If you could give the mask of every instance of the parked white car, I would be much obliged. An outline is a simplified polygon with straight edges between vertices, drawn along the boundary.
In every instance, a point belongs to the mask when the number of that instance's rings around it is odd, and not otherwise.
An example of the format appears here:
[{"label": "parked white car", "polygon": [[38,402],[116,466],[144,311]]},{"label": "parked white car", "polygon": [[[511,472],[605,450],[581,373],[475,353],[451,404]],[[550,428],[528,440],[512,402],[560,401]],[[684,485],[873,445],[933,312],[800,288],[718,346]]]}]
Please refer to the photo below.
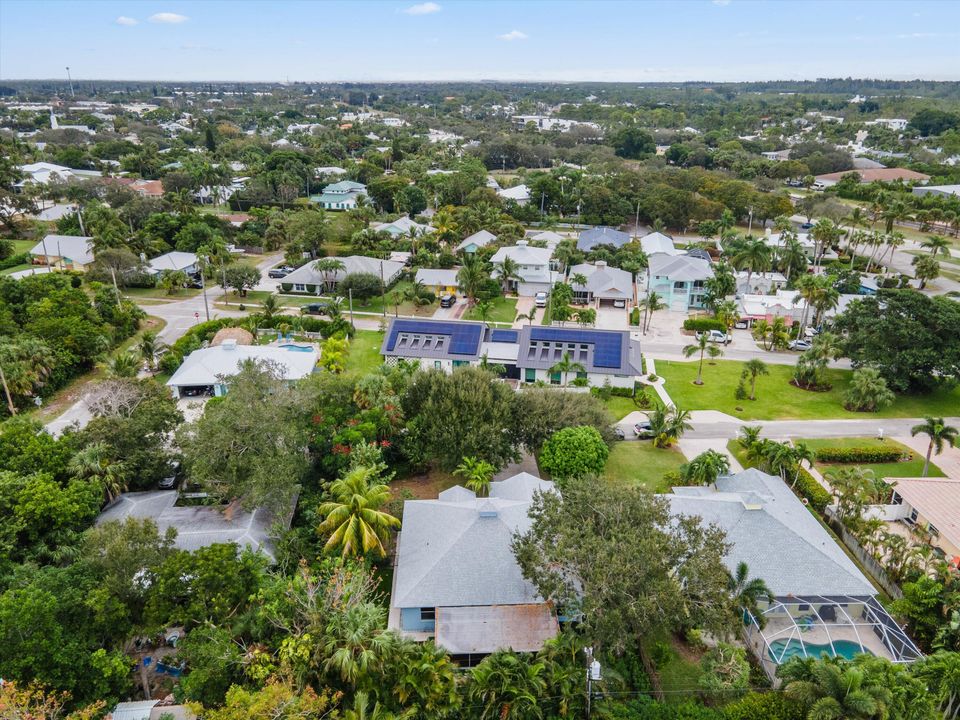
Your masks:
[{"label": "parked white car", "polygon": [[537,292],[535,295],[535,303],[536,307],[546,307],[547,301],[547,292]]},{"label": "parked white car", "polygon": [[698,340],[705,334],[707,335],[707,340],[714,343],[727,344],[729,341],[727,334],[719,330],[711,330],[707,331],[698,331],[695,335]]}]

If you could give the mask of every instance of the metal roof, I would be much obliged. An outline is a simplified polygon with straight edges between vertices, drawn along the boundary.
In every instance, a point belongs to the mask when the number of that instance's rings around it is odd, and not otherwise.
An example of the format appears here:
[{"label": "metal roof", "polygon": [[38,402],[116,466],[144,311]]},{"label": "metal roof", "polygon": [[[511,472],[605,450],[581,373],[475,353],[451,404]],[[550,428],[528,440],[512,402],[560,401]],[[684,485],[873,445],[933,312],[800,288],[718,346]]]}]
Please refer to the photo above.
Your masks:
[{"label": "metal roof", "polygon": [[632,340],[628,331],[533,326],[527,325],[520,329],[518,367],[525,368],[548,369],[562,360],[564,353],[570,353],[570,361],[582,364],[587,372],[623,375],[642,375],[640,343]]},{"label": "metal roof", "polygon": [[430,320],[417,320],[394,317],[391,322],[381,347],[381,354],[385,356],[467,360],[478,359],[485,328],[483,323],[477,322]]},{"label": "metal roof", "polygon": [[591,228],[580,233],[577,243],[577,248],[584,251],[588,251],[599,245],[612,245],[616,247],[620,247],[630,242],[630,237],[627,233],[611,227],[600,226],[600,227]]},{"label": "metal roof", "polygon": [[546,641],[556,636],[559,630],[558,623],[549,606],[544,602],[519,605],[501,605],[474,607],[439,607],[436,613],[436,644],[453,654],[478,654],[491,653],[501,649],[508,649],[518,652],[535,652],[541,649]]},{"label": "metal roof", "polygon": [[248,360],[274,362],[283,370],[283,380],[298,380],[311,375],[321,355],[316,349],[311,347],[309,351],[296,352],[279,347],[224,344],[194,351],[186,357],[181,365],[166,384],[172,387],[184,387],[220,384],[223,378],[237,374],[243,361]]}]

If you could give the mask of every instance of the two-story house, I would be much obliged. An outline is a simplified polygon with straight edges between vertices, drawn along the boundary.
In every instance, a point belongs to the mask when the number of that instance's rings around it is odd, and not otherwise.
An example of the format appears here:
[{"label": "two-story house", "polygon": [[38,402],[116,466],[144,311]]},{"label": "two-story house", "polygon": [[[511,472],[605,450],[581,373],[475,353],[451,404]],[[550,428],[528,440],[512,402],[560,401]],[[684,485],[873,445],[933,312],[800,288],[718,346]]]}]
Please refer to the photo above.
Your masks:
[{"label": "two-story house", "polygon": [[519,240],[516,245],[499,248],[490,260],[494,267],[492,277],[500,281],[505,258],[510,258],[518,266],[517,277],[504,279],[508,289],[522,296],[533,296],[540,292],[549,292],[559,278],[559,274],[551,267],[552,250],[530,246],[528,240]]},{"label": "two-story house", "polygon": [[674,256],[657,253],[649,257],[649,265],[646,275],[647,293],[654,292],[664,299],[669,309],[676,311],[703,308],[706,292],[705,282],[714,275],[709,261],[702,258],[689,255],[680,255]]}]

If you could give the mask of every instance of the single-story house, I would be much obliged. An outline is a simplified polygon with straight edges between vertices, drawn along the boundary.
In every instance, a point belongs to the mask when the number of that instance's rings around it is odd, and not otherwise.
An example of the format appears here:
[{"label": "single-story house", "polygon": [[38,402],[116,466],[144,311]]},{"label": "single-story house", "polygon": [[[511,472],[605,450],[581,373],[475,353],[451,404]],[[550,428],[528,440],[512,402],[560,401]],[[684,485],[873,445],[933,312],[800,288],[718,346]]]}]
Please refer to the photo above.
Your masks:
[{"label": "single-story house", "polygon": [[763,630],[751,613],[746,613],[748,644],[773,680],[777,666],[795,656],[819,657],[823,653],[848,657],[865,652],[897,662],[911,662],[922,654],[877,600],[877,591],[843,550],[781,478],[750,468],[737,474],[719,477],[714,485],[703,487],[676,487],[665,497],[674,515],[694,516],[723,530],[731,547],[724,561],[731,574],[742,561],[749,569],[750,577],[763,579],[773,596],[760,602],[760,612],[766,622]]},{"label": "single-story house", "polygon": [[285,517],[279,517],[263,508],[257,508],[250,513],[232,505],[223,509],[213,506],[177,506],[178,490],[154,490],[137,492],[123,493],[97,517],[96,525],[111,521],[125,522],[127,518],[148,519],[153,521],[162,535],[170,526],[178,531],[174,544],[178,549],[190,551],[218,543],[235,543],[242,548],[263,552],[272,562],[275,558],[275,548],[272,540],[274,524],[279,521],[284,527],[289,528],[296,501],[295,497]]},{"label": "single-story house", "polygon": [[[518,332],[517,343],[519,347],[516,364],[523,382],[530,383],[540,381],[555,385],[566,384],[575,378],[586,379],[590,386],[602,386],[607,383],[615,387],[633,388],[637,377],[644,375],[639,341],[632,339],[628,331],[535,326],[525,324]],[[562,362],[565,354],[569,354],[569,360],[582,366],[583,370],[570,373],[570,377],[564,377],[563,373],[553,370],[558,363]]]},{"label": "single-story house", "polygon": [[31,217],[36,220],[43,222],[54,222],[77,212],[78,206],[74,204],[66,203],[57,203],[49,207],[44,207]]},{"label": "single-story house", "polygon": [[[483,322],[435,320],[429,319],[418,320],[394,317],[385,335],[381,348],[381,354],[388,363],[398,358],[409,360],[419,360],[422,369],[437,369],[449,372],[458,367],[479,363],[482,353],[484,339],[488,329]],[[488,358],[492,363],[494,358]]]},{"label": "single-story house", "polygon": [[163,196],[163,190],[162,181],[158,180],[154,180],[136,179],[123,177],[109,178],[111,183],[121,185],[143,197],[155,198],[159,198]]},{"label": "single-story house", "polygon": [[[606,261],[598,261],[593,264],[585,263],[573,266],[569,270],[568,279],[571,283],[574,295],[574,303],[588,305],[609,305],[617,301],[622,301],[629,306],[634,301],[634,283],[632,274],[619,268],[609,267]],[[572,282],[572,278],[578,275],[584,275],[587,281],[583,286]]]},{"label": "single-story house", "polygon": [[702,258],[689,255],[678,255],[654,254],[649,257],[649,265],[646,275],[648,292],[656,292],[666,302],[669,309],[676,311],[686,311],[690,309],[703,307],[706,292],[705,281],[714,276],[710,262]]},{"label": "single-story house", "polygon": [[347,174],[347,170],[338,166],[321,166],[314,169],[315,177],[320,178],[327,176],[341,176]]},{"label": "single-story house", "polygon": [[457,251],[461,251],[472,254],[477,252],[481,248],[485,247],[490,243],[496,241],[497,236],[485,230],[481,230],[464,239],[456,248]]},{"label": "single-story house", "polygon": [[949,196],[960,197],[960,184],[953,184],[949,185],[925,186],[915,186],[912,190],[913,193],[919,195],[925,195],[929,194],[947,197]]},{"label": "single-story house", "polygon": [[771,294],[787,286],[787,277],[780,272],[749,273],[745,271],[738,271],[735,276],[736,286],[736,294],[740,295],[751,294]]},{"label": "single-story house", "polygon": [[448,293],[457,294],[459,285],[457,279],[458,269],[453,268],[451,269],[419,269],[415,276],[415,282],[422,283],[425,287],[438,296]]},{"label": "single-story house", "polygon": [[265,346],[253,346],[239,345],[235,339],[228,339],[220,345],[199,349],[189,354],[166,384],[176,398],[189,394],[221,396],[227,392],[227,378],[238,373],[244,361],[265,361],[274,363],[281,368],[285,380],[292,382],[310,376],[321,356],[313,345]]},{"label": "single-story house", "polygon": [[412,232],[418,235],[422,235],[434,232],[434,228],[428,225],[421,224],[414,221],[408,216],[405,215],[391,222],[383,223],[376,223],[371,226],[373,230],[381,232],[386,232],[395,237],[402,236],[410,236]]},{"label": "single-story house", "polygon": [[363,256],[346,256],[329,258],[333,260],[338,260],[344,265],[343,269],[325,273],[316,269],[314,261],[308,262],[282,279],[280,286],[284,292],[305,293],[320,295],[326,289],[333,290],[347,275],[359,273],[373,274],[383,279],[385,287],[389,287],[398,279],[404,268],[404,263],[391,260],[384,260]]},{"label": "single-story house", "polygon": [[644,253],[649,256],[658,253],[670,255],[676,255],[681,254],[681,251],[677,250],[671,237],[659,232],[654,232],[644,236],[640,240],[641,246]]},{"label": "single-story house", "polygon": [[532,242],[542,242],[549,250],[554,250],[565,238],[557,233],[552,231],[543,231],[532,234],[527,238]]},{"label": "single-story house", "polygon": [[814,188],[825,188],[836,184],[844,177],[850,174],[858,175],[860,183],[901,181],[905,183],[924,184],[930,180],[931,176],[905,168],[855,169],[819,175],[815,179]]},{"label": "single-story house", "polygon": [[75,169],[47,162],[38,162],[19,166],[19,170],[25,177],[13,186],[19,190],[29,184],[45,185],[55,182],[84,181],[88,179],[101,177],[102,173],[98,171]]},{"label": "single-story house", "polygon": [[83,270],[95,260],[92,245],[93,237],[48,234],[30,250],[32,264],[54,266],[64,270]]},{"label": "single-story house", "polygon": [[942,550],[948,560],[953,559],[960,564],[960,479],[945,477],[923,477],[890,479],[894,484],[892,504],[898,506],[896,518],[910,525],[925,530],[932,545]]},{"label": "single-story house", "polygon": [[344,180],[324,187],[321,195],[310,196],[310,201],[319,204],[324,210],[348,210],[356,208],[358,197],[367,195],[366,186],[360,183]]},{"label": "single-story house", "polygon": [[773,294],[759,294],[745,293],[737,297],[738,312],[741,319],[749,324],[761,319],[771,323],[776,317],[783,317],[788,326],[800,320],[807,303],[797,295],[796,291],[780,289]]},{"label": "single-story house", "polygon": [[505,200],[511,200],[522,206],[527,204],[530,199],[530,190],[524,183],[510,188],[500,189],[496,191],[498,196]]},{"label": "single-story house", "polygon": [[530,246],[528,240],[520,240],[513,246],[502,247],[498,249],[491,259],[494,269],[492,273],[492,278],[499,279],[504,259],[509,257],[518,265],[518,278],[510,279],[507,283],[509,288],[521,296],[533,296],[540,292],[549,292],[558,279],[558,274],[551,269],[551,259],[553,251],[547,248],[539,248]]},{"label": "single-story house", "polygon": [[389,613],[388,628],[415,640],[433,642],[450,653],[453,660],[464,666],[472,666],[491,653],[504,648],[520,652],[536,652],[560,631],[555,610],[523,575],[512,550],[513,534],[525,532],[532,525],[528,513],[536,492],[553,492],[553,484],[525,472],[490,485],[489,497],[482,498],[460,485],[441,492],[436,500],[409,500],[404,503],[402,526],[397,545]]},{"label": "single-story house", "polygon": [[599,226],[582,231],[579,236],[577,243],[577,248],[582,251],[587,252],[600,245],[610,245],[618,248],[630,242],[631,238],[627,233],[611,227]]},{"label": "single-story house", "polygon": [[148,263],[150,273],[154,275],[159,275],[165,271],[182,271],[188,274],[192,274],[198,271],[198,259],[195,253],[176,251],[172,251],[151,259]]}]

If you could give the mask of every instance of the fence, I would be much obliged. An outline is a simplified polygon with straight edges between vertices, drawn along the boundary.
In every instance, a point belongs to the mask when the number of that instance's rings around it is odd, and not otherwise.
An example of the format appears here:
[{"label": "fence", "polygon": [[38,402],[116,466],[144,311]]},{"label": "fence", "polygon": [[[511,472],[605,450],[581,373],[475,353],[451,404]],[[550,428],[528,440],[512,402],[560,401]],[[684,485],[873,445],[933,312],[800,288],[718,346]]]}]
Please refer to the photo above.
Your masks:
[{"label": "fence", "polygon": [[874,581],[893,599],[899,599],[903,597],[903,592],[897,584],[891,580],[883,566],[869,553],[861,546],[859,542],[840,521],[836,518],[832,507],[826,507],[825,514],[827,522],[848,549],[852,553],[871,576]]}]

